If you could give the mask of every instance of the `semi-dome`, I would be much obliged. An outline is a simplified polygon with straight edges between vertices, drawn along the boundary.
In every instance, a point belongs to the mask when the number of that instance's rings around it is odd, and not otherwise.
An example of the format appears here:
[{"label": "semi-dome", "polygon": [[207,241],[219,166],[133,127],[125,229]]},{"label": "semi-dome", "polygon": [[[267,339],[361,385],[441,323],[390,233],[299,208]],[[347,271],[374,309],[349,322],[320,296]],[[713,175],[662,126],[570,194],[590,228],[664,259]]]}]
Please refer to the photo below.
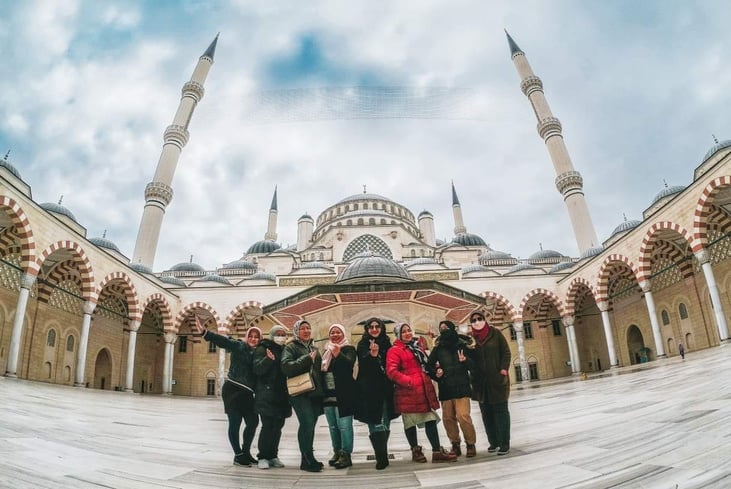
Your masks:
[{"label": "semi-dome", "polygon": [[561,262],[553,266],[549,271],[549,273],[553,273],[556,272],[566,270],[574,266],[574,262],[570,261],[564,261],[566,262]]},{"label": "semi-dome", "polygon": [[335,283],[358,283],[371,282],[375,280],[382,282],[397,282],[412,281],[413,279],[404,267],[390,259],[379,255],[374,255],[370,253],[365,253],[356,257],[339,275],[335,280]]},{"label": "semi-dome", "polygon": [[44,209],[48,211],[56,214],[63,215],[68,217],[75,222],[77,222],[75,217],[71,211],[63,205],[50,202],[45,203],[41,203],[40,206]]},{"label": "semi-dome", "polygon": [[148,266],[144,265],[141,263],[131,263],[130,266],[131,269],[139,273],[152,273],[152,269]]},{"label": "semi-dome", "polygon": [[531,256],[527,259],[532,260],[538,260],[556,258],[560,258],[564,255],[556,251],[548,249],[544,250],[542,249],[530,255]]},{"label": "semi-dome", "polygon": [[464,246],[487,246],[483,239],[479,236],[475,234],[467,233],[460,233],[452,239],[452,243],[455,243]]},{"label": "semi-dome", "polygon": [[591,257],[598,255],[605,249],[601,246],[598,247],[593,247],[589,248],[580,254],[580,259],[592,258]]},{"label": "semi-dome", "polygon": [[361,193],[359,194],[355,194],[347,197],[339,201],[338,204],[350,202],[354,201],[367,200],[381,200],[385,201],[392,202],[392,200],[386,197],[377,194],[367,193]]},{"label": "semi-dome", "polygon": [[720,142],[716,142],[707,152],[703,158],[703,162],[707,160],[717,152],[724,148],[731,147],[731,140],[725,140]]},{"label": "semi-dome", "polygon": [[269,281],[276,282],[276,277],[274,274],[263,272],[258,272],[245,279],[248,280],[265,280]]},{"label": "semi-dome", "polygon": [[683,186],[667,186],[659,192],[653,199],[651,203],[651,206],[656,203],[660,200],[678,193],[684,190],[686,188]]},{"label": "semi-dome", "polygon": [[534,269],[540,269],[540,267],[527,263],[518,263],[509,269],[506,273],[507,274],[518,272],[523,270]]},{"label": "semi-dome", "polygon": [[231,284],[228,280],[221,276],[217,274],[208,274],[202,277],[199,281],[203,281],[214,282],[223,284],[227,285],[231,285]]},{"label": "semi-dome", "polygon": [[171,271],[182,272],[202,272],[206,270],[203,267],[195,263],[191,262],[183,262],[177,264],[170,268]]},{"label": "semi-dome", "polygon": [[412,266],[419,265],[428,265],[437,264],[437,262],[434,258],[428,257],[422,257],[409,261],[405,266],[408,268]]},{"label": "semi-dome", "polygon": [[281,248],[281,245],[272,240],[262,240],[255,243],[247,250],[247,254],[265,254],[270,253],[277,250]]},{"label": "semi-dome", "polygon": [[247,270],[255,270],[259,267],[255,264],[246,260],[236,260],[236,261],[225,264],[220,268],[230,270],[240,269]]},{"label": "semi-dome", "polygon": [[625,220],[613,230],[609,237],[611,237],[617,234],[633,229],[641,224],[641,221],[637,220]]},{"label": "semi-dome", "polygon": [[468,265],[462,268],[461,272],[463,276],[474,272],[485,272],[490,271],[490,269],[482,265],[476,264],[471,264],[473,265]]},{"label": "semi-dome", "polygon": [[90,242],[98,247],[107,249],[122,253],[119,249],[116,244],[104,237],[97,237],[95,238],[90,238],[89,241]]},{"label": "semi-dome", "polygon": [[4,167],[5,168],[13,174],[17,178],[22,180],[22,179],[19,172],[11,162],[8,158],[9,154],[9,151],[1,161],[0,159],[0,167]]},{"label": "semi-dome", "polygon": [[176,277],[170,276],[162,276],[164,277],[160,277],[160,282],[161,281],[168,284],[174,285],[180,287],[186,287],[185,282],[180,279]]}]

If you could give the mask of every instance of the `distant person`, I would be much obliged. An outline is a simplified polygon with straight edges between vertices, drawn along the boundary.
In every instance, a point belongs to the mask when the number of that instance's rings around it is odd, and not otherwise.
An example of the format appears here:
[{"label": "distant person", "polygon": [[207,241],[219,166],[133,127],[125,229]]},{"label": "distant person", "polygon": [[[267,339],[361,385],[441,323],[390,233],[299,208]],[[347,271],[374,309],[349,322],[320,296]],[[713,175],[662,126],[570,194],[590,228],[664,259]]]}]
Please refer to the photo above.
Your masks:
[{"label": "distant person", "polygon": [[478,310],[469,315],[472,328],[472,334],[477,343],[474,354],[475,370],[472,376],[472,390],[473,400],[478,401],[489,444],[488,453],[493,453],[497,451],[497,455],[505,455],[509,453],[510,445],[510,414],[508,408],[508,400],[510,392],[510,383],[508,372],[510,365],[511,355],[509,345],[500,331],[487,323],[484,314]]},{"label": "distant person", "polygon": [[438,324],[440,333],[428,358],[429,373],[437,381],[439,388],[439,398],[442,408],[443,424],[452,445],[452,451],[459,457],[462,453],[461,448],[460,427],[466,444],[466,457],[476,457],[476,434],[470,412],[472,391],[470,380],[470,372],[473,368],[473,363],[471,359],[476,343],[474,338],[460,336],[454,323],[450,321],[443,321]]},{"label": "distant person", "polygon": [[685,349],[683,344],[681,343],[679,343],[678,348],[681,359],[684,359],[685,355]]},{"label": "distant person", "polygon": [[[228,375],[223,385],[221,393],[224,405],[224,410],[228,418],[228,438],[234,453],[233,464],[243,466],[250,466],[258,462],[251,454],[250,450],[259,421],[254,405],[254,393],[256,378],[253,369],[253,352],[260,342],[262,334],[260,329],[256,327],[249,328],[246,333],[246,341],[236,340],[206,330],[196,315],[195,320],[195,327],[204,339],[229,352],[231,357]],[[242,443],[240,436],[240,428],[243,420],[245,425]]]},{"label": "distant person", "polygon": [[432,449],[432,462],[454,462],[457,458],[456,454],[446,451],[440,444],[437,423],[440,419],[436,411],[439,405],[432,380],[427,373],[427,355],[414,336],[411,326],[404,322],[394,328],[395,342],[387,354],[386,373],[394,383],[394,403],[396,410],[401,413],[406,437],[412,452],[412,462],[426,463],[427,459],[417,439],[417,426],[423,426]]},{"label": "distant person", "polygon": [[385,330],[385,324],[381,319],[374,317],[367,320],[364,325],[364,332],[357,345],[358,365],[359,363],[357,381],[360,397],[359,408],[355,419],[368,424],[369,437],[375,453],[377,470],[382,470],[389,466],[387,445],[390,434],[390,422],[399,415],[394,408],[393,397],[393,384],[386,374],[386,363],[387,353],[392,346],[391,342]]}]

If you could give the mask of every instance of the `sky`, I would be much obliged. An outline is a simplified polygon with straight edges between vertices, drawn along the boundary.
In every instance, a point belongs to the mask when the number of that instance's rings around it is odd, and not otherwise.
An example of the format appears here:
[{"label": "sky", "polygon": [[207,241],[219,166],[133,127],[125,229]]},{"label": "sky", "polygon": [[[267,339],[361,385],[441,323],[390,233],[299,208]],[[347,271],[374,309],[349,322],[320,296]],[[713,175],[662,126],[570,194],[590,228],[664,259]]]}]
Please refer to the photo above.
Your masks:
[{"label": "sky", "polygon": [[[577,257],[579,252],[563,201],[554,184],[556,175],[510,57],[504,29],[508,29],[541,79],[552,113],[562,121],[564,139],[576,170],[583,175],[585,196],[599,240],[604,241],[625,218],[638,219],[665,185],[687,185],[714,138],[731,140],[731,64],[727,60],[731,38],[726,19],[731,18],[731,3],[723,1],[472,1],[217,1],[0,1],[0,42],[4,59],[0,67],[0,147],[30,186],[36,202],[58,202],[59,196],[92,238],[106,234],[131,259],[143,209],[145,185],[152,180],[162,147],[162,136],[178,108],[181,88],[210,42],[220,32],[214,63],[189,128],[191,137],[180,158],[172,185],[175,194],[163,222],[154,270],[161,271],[190,259],[209,270],[240,258],[251,244],[264,238],[273,190],[278,187],[278,241],[285,246],[296,243],[297,219],[305,212],[315,217],[339,200],[367,189],[407,206],[415,215],[425,209],[434,214],[437,238],[449,241],[454,236],[450,184],[454,181],[468,232],[478,234],[493,248],[523,259],[542,248]],[[283,117],[264,121],[251,116],[262,93],[331,87],[387,87],[469,89],[475,93],[467,119],[436,118],[300,120]]]}]

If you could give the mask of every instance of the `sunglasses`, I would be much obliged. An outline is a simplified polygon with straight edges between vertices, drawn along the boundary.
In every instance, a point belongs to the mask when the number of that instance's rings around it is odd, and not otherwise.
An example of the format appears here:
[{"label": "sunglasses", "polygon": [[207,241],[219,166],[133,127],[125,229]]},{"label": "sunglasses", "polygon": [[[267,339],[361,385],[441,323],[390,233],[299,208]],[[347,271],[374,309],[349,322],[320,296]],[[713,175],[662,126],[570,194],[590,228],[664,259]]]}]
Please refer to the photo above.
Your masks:
[{"label": "sunglasses", "polygon": [[368,324],[368,329],[380,329],[381,327],[381,325],[379,324],[370,324],[369,326]]},{"label": "sunglasses", "polygon": [[480,321],[484,321],[484,318],[480,317],[470,318],[470,323],[474,323]]}]

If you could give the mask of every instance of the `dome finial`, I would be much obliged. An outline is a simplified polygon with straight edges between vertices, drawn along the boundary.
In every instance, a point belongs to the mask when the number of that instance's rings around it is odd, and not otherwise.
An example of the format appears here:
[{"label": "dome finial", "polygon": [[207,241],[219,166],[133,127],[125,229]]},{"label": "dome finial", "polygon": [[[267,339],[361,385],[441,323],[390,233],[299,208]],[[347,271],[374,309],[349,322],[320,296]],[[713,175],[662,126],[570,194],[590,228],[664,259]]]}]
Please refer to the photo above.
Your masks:
[{"label": "dome finial", "polygon": [[626,213],[623,213],[623,216],[624,222],[627,222],[628,219],[627,218]]},{"label": "dome finial", "polygon": [[102,238],[106,238],[107,231],[106,228],[103,232],[103,234]]},{"label": "dome finial", "polygon": [[3,159],[5,160],[3,161],[8,161],[8,158],[11,150],[9,148],[5,155]]},{"label": "dome finial", "polygon": [[716,134],[712,134],[712,137],[715,143],[718,144],[719,144],[719,141],[715,135]]},{"label": "dome finial", "polygon": [[192,254],[191,253],[189,263],[193,263],[193,259],[194,255]]},{"label": "dome finial", "polygon": [[366,194],[367,192],[367,187],[364,183],[363,188],[363,194]]},{"label": "dome finial", "polygon": [[542,243],[540,241],[539,243],[539,247],[540,251],[543,251]]},{"label": "dome finial", "polygon": [[63,197],[65,196],[61,195],[58,201],[58,205],[62,205]]},{"label": "dome finial", "polygon": [[664,187],[667,188],[668,188],[668,184],[666,180],[664,179],[663,178]]}]

